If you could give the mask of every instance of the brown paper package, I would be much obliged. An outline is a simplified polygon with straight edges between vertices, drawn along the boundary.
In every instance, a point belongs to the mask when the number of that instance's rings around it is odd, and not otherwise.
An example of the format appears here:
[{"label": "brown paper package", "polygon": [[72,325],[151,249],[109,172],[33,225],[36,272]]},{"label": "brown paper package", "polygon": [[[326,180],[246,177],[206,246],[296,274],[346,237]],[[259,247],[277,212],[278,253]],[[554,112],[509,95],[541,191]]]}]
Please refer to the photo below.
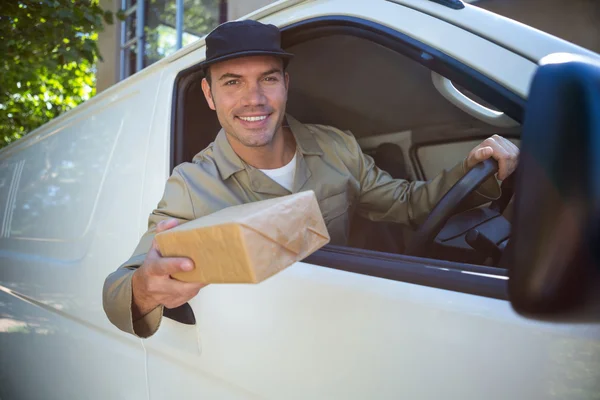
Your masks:
[{"label": "brown paper package", "polygon": [[192,271],[173,274],[172,277],[182,281],[208,283],[258,283],[299,261],[311,254],[329,242],[330,238],[315,195],[312,190],[286,196],[230,207],[159,233],[155,237],[160,252],[163,257],[187,257],[193,260],[195,267]]}]

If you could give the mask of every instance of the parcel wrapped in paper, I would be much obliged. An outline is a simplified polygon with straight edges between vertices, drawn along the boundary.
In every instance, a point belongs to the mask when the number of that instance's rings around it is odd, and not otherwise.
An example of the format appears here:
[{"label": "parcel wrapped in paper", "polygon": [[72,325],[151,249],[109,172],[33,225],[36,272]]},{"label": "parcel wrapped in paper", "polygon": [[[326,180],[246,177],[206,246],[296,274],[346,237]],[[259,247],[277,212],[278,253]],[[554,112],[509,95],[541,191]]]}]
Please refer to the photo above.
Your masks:
[{"label": "parcel wrapped in paper", "polygon": [[160,252],[163,257],[186,257],[193,260],[195,267],[192,271],[173,274],[172,277],[181,281],[207,283],[257,283],[262,281],[310,255],[330,241],[329,235],[315,195],[313,191],[305,191],[296,194],[230,207],[180,225],[172,229],[159,233],[155,237]]}]

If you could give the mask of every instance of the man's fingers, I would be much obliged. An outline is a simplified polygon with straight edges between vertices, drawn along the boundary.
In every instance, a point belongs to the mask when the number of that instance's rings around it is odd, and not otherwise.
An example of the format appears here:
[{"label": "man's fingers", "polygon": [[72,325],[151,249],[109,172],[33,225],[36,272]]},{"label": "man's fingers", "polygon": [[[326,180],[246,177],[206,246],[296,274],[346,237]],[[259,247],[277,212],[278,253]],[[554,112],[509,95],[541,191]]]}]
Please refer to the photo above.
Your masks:
[{"label": "man's fingers", "polygon": [[518,156],[519,152],[519,148],[511,141],[510,140],[505,138],[498,135],[495,135],[491,137],[493,138],[496,143],[504,148],[514,161]]},{"label": "man's fingers", "polygon": [[141,299],[146,299],[145,302],[154,306],[157,304],[162,304],[169,308],[176,307],[186,302],[197,294],[200,289],[207,285],[205,284],[182,282],[170,277],[176,272],[188,270],[193,268],[193,262],[186,258],[158,258],[154,259],[146,259],[146,261],[134,274],[139,276],[137,290],[134,285],[134,298]]},{"label": "man's fingers", "polygon": [[469,169],[473,168],[476,164],[492,157],[498,162],[498,177],[500,180],[504,180],[515,171],[518,163],[519,150],[517,146],[509,140],[498,135],[494,135],[487,139],[478,146],[473,149],[467,158],[467,168]]},{"label": "man's fingers", "polygon": [[164,293],[160,302],[163,305],[168,308],[174,308],[183,304],[196,296],[201,289],[206,286],[206,284],[182,282],[173,279],[161,282],[162,287],[160,289],[162,293]]},{"label": "man's fingers", "polygon": [[507,143],[505,139],[495,134],[494,136],[487,139],[472,152],[472,162],[469,163],[470,169],[476,164],[492,157],[498,162],[498,178],[503,181],[514,169],[518,152],[514,152],[509,143]]},{"label": "man's fingers", "polygon": [[155,259],[153,263],[149,265],[149,270],[148,272],[152,275],[157,275],[166,277],[178,272],[191,271],[194,267],[193,261],[187,258],[179,257],[166,257],[164,258]]},{"label": "man's fingers", "polygon": [[207,284],[190,282],[185,282],[174,279],[170,279],[160,284],[163,286],[164,292],[176,294],[176,293],[185,294],[194,294],[202,288],[208,285]]},{"label": "man's fingers", "polygon": [[511,141],[509,139],[508,142],[511,146],[512,147],[514,152],[518,155],[520,152],[520,150],[518,146]]},{"label": "man's fingers", "polygon": [[498,178],[502,181],[507,175],[509,167],[508,163],[510,162],[510,153],[498,142],[501,142],[501,138],[496,139],[495,137],[485,139],[487,140],[483,142],[493,149],[492,157],[498,162]]},{"label": "man's fingers", "polygon": [[496,142],[502,148],[497,155],[498,156],[499,166],[502,158],[504,160],[502,168],[499,168],[498,178],[502,180],[507,178],[516,170],[518,162],[519,151],[518,147],[509,140],[498,135],[494,135],[493,138]]},{"label": "man's fingers", "polygon": [[[179,220],[172,218],[168,218],[170,219],[163,220],[156,224],[155,229],[155,233],[157,234],[175,227],[179,224]],[[155,239],[154,241],[153,239],[151,248],[155,250],[159,257],[160,257],[160,251],[158,250],[158,246]]]},{"label": "man's fingers", "polygon": [[511,155],[511,163],[509,172],[507,176],[511,174],[517,169],[519,158],[520,150],[517,145],[516,145],[511,141],[507,139],[504,139],[505,141],[506,146],[507,150]]},{"label": "man's fingers", "polygon": [[172,228],[176,227],[178,224],[178,220],[173,218],[163,220],[159,222],[156,226],[155,230],[156,234]]},{"label": "man's fingers", "polygon": [[492,137],[498,145],[500,145],[506,152],[510,154],[514,154],[515,152],[516,146],[509,140],[501,136],[497,135],[493,135]]},{"label": "man's fingers", "polygon": [[477,164],[487,159],[492,156],[493,152],[492,148],[488,146],[482,147],[484,145],[480,145],[472,150],[467,159],[467,168],[470,169],[474,167]]},{"label": "man's fingers", "polygon": [[476,151],[475,155],[476,163],[484,161],[492,156],[494,151],[492,147],[490,146],[485,146],[487,147],[483,147]]}]

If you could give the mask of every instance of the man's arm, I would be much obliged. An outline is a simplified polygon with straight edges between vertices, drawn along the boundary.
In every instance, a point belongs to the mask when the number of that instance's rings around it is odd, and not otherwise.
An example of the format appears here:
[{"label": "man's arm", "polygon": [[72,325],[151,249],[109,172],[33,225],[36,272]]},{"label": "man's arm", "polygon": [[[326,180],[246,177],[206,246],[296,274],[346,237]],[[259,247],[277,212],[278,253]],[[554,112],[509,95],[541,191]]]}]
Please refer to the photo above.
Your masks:
[{"label": "man's arm", "polygon": [[193,297],[201,285],[190,285],[170,279],[170,274],[193,266],[190,260],[183,258],[162,258],[154,243],[154,234],[195,218],[194,211],[186,184],[182,175],[175,169],[172,175],[167,181],[163,197],[149,218],[148,230],[142,237],[131,258],[106,278],[103,290],[103,306],[109,320],[120,329],[140,337],[148,337],[155,333],[159,326],[162,318],[163,306],[176,307],[181,300],[181,295]]},{"label": "man's arm", "polygon": [[[514,145],[506,152],[505,147],[506,139],[495,136],[488,139],[472,150],[470,154],[460,163],[449,170],[445,170],[428,182],[418,181],[410,182],[406,180],[394,179],[386,172],[379,169],[370,156],[364,154],[353,136],[349,133],[346,139],[349,152],[352,156],[353,171],[360,184],[361,188],[357,210],[360,215],[375,221],[390,221],[415,226],[421,223],[447,191],[471,168],[479,162],[491,157],[498,159],[500,166],[500,171],[498,175],[504,178],[511,174],[516,167],[516,160],[518,156],[518,149]],[[462,204],[464,209],[472,208],[498,198],[501,193],[498,181],[494,178],[490,178]]]}]

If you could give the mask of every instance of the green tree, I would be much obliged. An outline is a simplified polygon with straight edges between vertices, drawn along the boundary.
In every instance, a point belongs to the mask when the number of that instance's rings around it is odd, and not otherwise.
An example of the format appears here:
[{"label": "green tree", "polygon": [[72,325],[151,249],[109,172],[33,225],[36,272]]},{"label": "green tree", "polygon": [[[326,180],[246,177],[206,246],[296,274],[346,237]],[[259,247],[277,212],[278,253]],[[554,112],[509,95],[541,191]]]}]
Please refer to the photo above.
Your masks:
[{"label": "green tree", "polygon": [[0,147],[4,146],[93,96],[95,92],[95,62],[100,56],[97,45],[97,34],[103,29],[104,23],[113,24],[112,12],[102,10],[97,0],[0,0]]}]

